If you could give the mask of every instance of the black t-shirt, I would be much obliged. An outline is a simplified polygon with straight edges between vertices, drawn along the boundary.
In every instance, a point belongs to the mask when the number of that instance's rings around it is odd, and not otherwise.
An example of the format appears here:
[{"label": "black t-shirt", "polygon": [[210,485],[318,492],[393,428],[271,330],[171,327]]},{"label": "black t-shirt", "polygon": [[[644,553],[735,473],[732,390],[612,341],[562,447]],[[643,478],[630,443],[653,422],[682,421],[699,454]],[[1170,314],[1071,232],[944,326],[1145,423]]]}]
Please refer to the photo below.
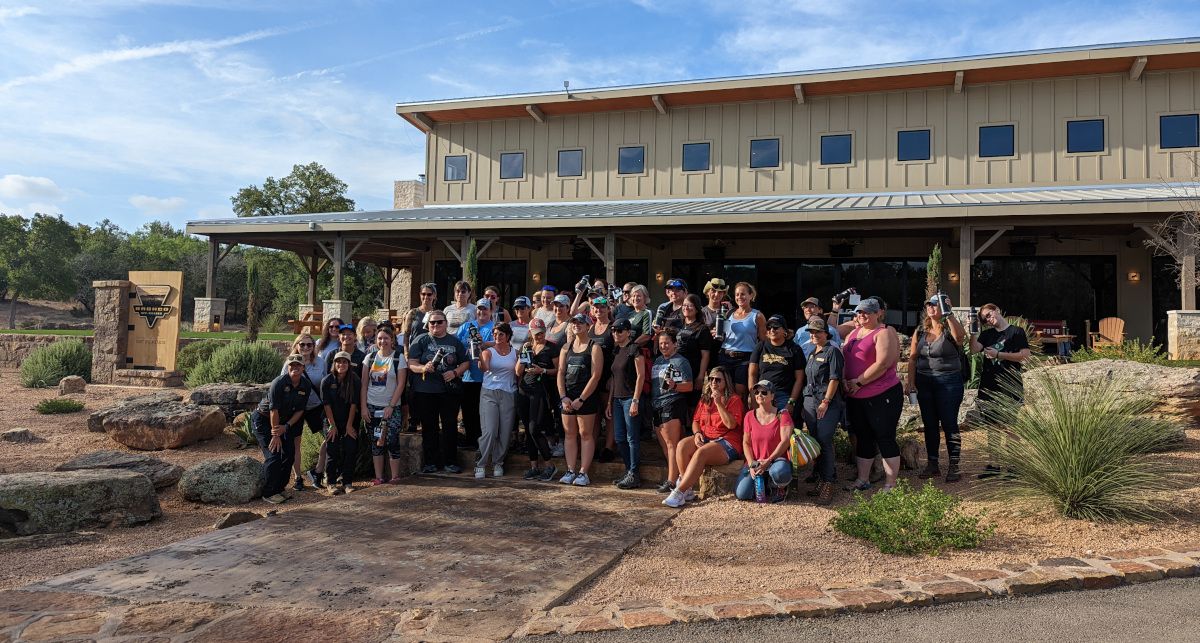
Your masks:
[{"label": "black t-shirt", "polygon": [[782,346],[774,346],[768,339],[760,342],[752,353],[750,362],[758,365],[759,379],[765,379],[770,381],[775,385],[777,394],[790,396],[796,379],[795,372],[805,370],[806,362],[801,347],[789,341],[785,341]]},{"label": "black t-shirt", "polygon": [[272,410],[279,411],[280,422],[286,422],[298,411],[305,411],[312,389],[312,385],[307,377],[301,377],[298,385],[293,383],[289,375],[285,373],[273,380],[266,394],[260,403],[257,409],[260,414],[267,414]]},{"label": "black t-shirt", "polygon": [[[344,384],[339,382],[336,374],[328,374],[321,381],[321,398],[325,406],[330,407],[338,430],[344,431],[351,407],[360,403],[360,381],[356,370],[352,370],[347,373]],[[343,386],[350,391],[343,391]]]},{"label": "black t-shirt", "polygon": [[[365,354],[362,350],[355,348],[350,357],[350,373],[355,374],[361,373],[361,369],[365,358]],[[332,358],[326,361],[326,375],[333,373],[334,360]],[[323,394],[321,399],[324,399]]]},{"label": "black t-shirt", "polygon": [[687,360],[695,377],[700,375],[701,352],[705,350],[714,350],[710,327],[699,320],[693,324],[681,327],[677,335],[678,347],[678,353]]},{"label": "black t-shirt", "polygon": [[635,391],[636,381],[636,360],[642,359],[641,348],[632,342],[623,347],[615,350],[612,366],[612,389],[614,398],[626,398],[640,396],[641,391]]},{"label": "black t-shirt", "polygon": [[[991,359],[984,356],[982,363],[982,369],[980,377],[980,391],[984,394],[1004,394],[1015,393],[1018,397],[1023,395],[1022,363],[1013,361]],[[978,341],[984,349],[993,348],[1000,352],[1015,353],[1030,347],[1024,330],[1010,324],[1003,332],[993,328],[984,329],[978,336]]]},{"label": "black t-shirt", "polygon": [[448,392],[448,388],[441,374],[447,371],[456,369],[458,365],[468,361],[468,356],[465,348],[458,338],[448,334],[439,338],[427,333],[418,337],[413,341],[409,351],[409,358],[417,360],[421,364],[429,363],[433,358],[439,347],[444,347],[446,354],[437,373],[413,374],[412,381],[413,390],[417,392],[434,394]]},{"label": "black t-shirt", "polygon": [[[535,395],[547,392],[555,377],[543,374],[533,374],[526,368],[519,384],[520,391],[527,395]],[[560,348],[551,342],[546,342],[540,350],[534,351],[532,341],[525,345],[529,347],[531,364],[547,369],[554,368],[554,359],[560,355]],[[519,355],[518,360],[525,359]]]},{"label": "black t-shirt", "polygon": [[658,306],[651,321],[652,323],[658,319],[660,312],[662,315],[663,322],[662,327],[683,328],[682,305],[678,308],[673,308],[672,302],[666,301]]}]

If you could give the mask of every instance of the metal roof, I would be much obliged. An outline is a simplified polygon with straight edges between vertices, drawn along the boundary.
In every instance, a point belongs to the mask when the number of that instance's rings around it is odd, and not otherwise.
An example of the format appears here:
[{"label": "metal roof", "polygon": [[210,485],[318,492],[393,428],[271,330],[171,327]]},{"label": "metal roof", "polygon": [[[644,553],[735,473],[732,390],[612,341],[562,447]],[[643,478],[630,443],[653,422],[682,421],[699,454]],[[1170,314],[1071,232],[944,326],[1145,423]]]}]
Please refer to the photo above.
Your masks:
[{"label": "metal roof", "polygon": [[1192,200],[1200,197],[1200,183],[1173,183],[1169,184],[1127,184],[1069,187],[1055,186],[981,190],[973,189],[927,191],[715,197],[711,198],[474,204],[468,205],[436,205],[412,209],[288,215],[189,221],[187,232],[202,234],[219,234],[235,227],[240,231],[297,231],[335,224],[338,229],[410,223],[428,227],[460,228],[487,222],[491,223],[539,221],[546,224],[596,226],[608,219],[686,218],[690,221],[734,215],[778,215],[847,212],[864,213],[874,211],[960,209],[964,207],[986,209],[1010,206],[1093,204],[1127,204]]}]

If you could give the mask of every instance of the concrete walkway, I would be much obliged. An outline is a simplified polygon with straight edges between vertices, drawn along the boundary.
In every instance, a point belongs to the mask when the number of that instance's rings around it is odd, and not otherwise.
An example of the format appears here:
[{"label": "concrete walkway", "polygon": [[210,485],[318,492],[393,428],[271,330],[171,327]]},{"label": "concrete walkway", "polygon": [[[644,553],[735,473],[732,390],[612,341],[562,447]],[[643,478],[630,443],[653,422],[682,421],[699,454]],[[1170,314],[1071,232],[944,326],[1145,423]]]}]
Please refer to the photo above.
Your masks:
[{"label": "concrete walkway", "polygon": [[522,482],[511,477],[500,481],[418,476],[399,486],[379,487],[170,545],[141,555],[64,575],[23,590],[0,593],[0,641],[86,637],[159,636],[178,641],[255,638],[279,640],[445,640],[506,638],[538,610],[544,610],[605,569],[629,547],[664,524],[673,514],[650,492],[628,493],[598,486],[583,488]]}]

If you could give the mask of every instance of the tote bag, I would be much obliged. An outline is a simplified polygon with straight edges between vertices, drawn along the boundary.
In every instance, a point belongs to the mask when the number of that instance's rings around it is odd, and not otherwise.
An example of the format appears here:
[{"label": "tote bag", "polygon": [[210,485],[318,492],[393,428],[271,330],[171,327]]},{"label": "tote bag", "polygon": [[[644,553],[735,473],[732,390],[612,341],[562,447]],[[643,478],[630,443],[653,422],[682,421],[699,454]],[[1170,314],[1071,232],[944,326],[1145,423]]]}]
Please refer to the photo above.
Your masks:
[{"label": "tote bag", "polygon": [[790,458],[793,468],[794,475],[798,475],[799,469],[815,461],[820,456],[821,448],[817,440],[801,428],[794,428],[792,434],[790,442]]}]

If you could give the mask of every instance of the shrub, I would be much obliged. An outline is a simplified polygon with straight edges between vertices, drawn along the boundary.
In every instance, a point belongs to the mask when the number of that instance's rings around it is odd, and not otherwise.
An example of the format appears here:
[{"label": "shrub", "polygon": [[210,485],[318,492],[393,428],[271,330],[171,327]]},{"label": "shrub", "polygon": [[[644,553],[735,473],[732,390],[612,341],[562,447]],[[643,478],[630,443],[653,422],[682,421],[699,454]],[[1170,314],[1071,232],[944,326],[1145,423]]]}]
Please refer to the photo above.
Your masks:
[{"label": "shrub", "polygon": [[1072,353],[1071,357],[1072,361],[1079,362],[1103,359],[1111,359],[1131,361],[1143,363],[1165,365],[1168,360],[1162,348],[1151,343],[1142,344],[1139,339],[1125,341],[1119,344],[1101,346],[1092,349],[1082,348]]},{"label": "shrub", "polygon": [[257,437],[253,430],[250,414],[247,414],[242,423],[231,426],[233,435],[238,439],[237,449],[244,449],[259,446]]},{"label": "shrub", "polygon": [[217,382],[240,383],[266,383],[271,381],[281,373],[283,359],[270,344],[262,342],[230,342],[212,353],[209,359],[199,363],[188,376],[187,385],[192,388],[205,384]]},{"label": "shrub", "polygon": [[209,360],[214,352],[229,342],[214,340],[200,340],[189,343],[178,351],[176,361],[176,369],[187,376],[202,362]]},{"label": "shrub", "polygon": [[958,507],[960,500],[927,482],[920,490],[913,490],[907,480],[901,479],[893,491],[886,493],[876,493],[868,499],[857,492],[852,503],[838,510],[838,515],[830,521],[834,528],[848,535],[869,540],[885,553],[906,555],[919,554],[937,554],[948,548],[965,549],[978,547],[994,533],[994,526],[980,524],[981,516],[963,514]]},{"label": "shrub", "polygon": [[1168,515],[1169,509],[1161,503],[1161,493],[1175,487],[1177,480],[1170,466],[1150,454],[1170,449],[1180,438],[1183,428],[1176,422],[1148,413],[1158,400],[1135,382],[1103,376],[1084,382],[1068,383],[1046,370],[1027,375],[1028,402],[1021,406],[981,402],[985,428],[990,432],[988,450],[992,462],[1011,471],[1013,475],[995,478],[990,494],[1011,502],[1013,507],[1039,510],[1049,506],[1065,517],[1089,520],[1143,520]]},{"label": "shrub", "polygon": [[35,407],[36,412],[40,414],[53,414],[72,413],[80,411],[84,409],[84,405],[75,400],[64,398],[51,398],[40,401]]},{"label": "shrub", "polygon": [[53,343],[32,352],[20,365],[19,374],[22,386],[30,388],[41,388],[57,386],[64,377],[77,374],[90,382],[92,363],[92,352],[81,340],[65,340]]}]

